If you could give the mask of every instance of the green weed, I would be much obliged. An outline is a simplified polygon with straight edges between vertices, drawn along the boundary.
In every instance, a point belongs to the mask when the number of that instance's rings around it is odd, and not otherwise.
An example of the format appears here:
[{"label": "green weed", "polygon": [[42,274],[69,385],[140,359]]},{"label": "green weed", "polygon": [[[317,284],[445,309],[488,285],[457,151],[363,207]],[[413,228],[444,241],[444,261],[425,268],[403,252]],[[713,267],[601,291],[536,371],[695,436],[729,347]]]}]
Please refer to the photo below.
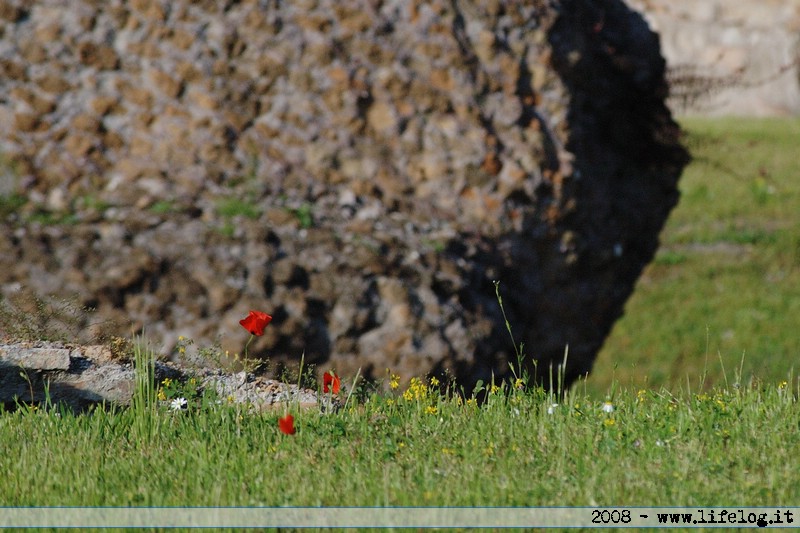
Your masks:
[{"label": "green weed", "polygon": [[17,213],[27,202],[27,197],[21,194],[12,192],[12,193],[0,195],[0,221],[5,221],[9,219],[9,217]]},{"label": "green weed", "polygon": [[149,211],[156,214],[163,215],[175,213],[180,212],[180,208],[176,205],[174,201],[168,200],[160,200],[155,202],[147,208]]},{"label": "green weed", "polygon": [[310,203],[304,203],[299,207],[290,209],[291,212],[297,219],[301,229],[308,229],[314,226],[313,207]]},{"label": "green weed", "polygon": [[255,220],[261,216],[261,209],[255,205],[239,198],[233,197],[219,199],[216,206],[217,213],[221,216],[227,218],[233,218],[239,216]]}]

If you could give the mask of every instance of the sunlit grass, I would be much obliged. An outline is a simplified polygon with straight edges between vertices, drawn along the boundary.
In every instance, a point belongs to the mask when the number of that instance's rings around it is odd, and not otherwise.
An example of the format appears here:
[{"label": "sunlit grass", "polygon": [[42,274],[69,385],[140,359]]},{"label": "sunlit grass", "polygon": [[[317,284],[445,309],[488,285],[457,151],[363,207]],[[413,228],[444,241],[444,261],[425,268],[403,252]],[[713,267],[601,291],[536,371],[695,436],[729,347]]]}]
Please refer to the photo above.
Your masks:
[{"label": "sunlit grass", "polygon": [[707,370],[706,385],[721,383],[723,368],[738,368],[743,358],[744,376],[778,381],[795,367],[800,351],[796,317],[800,311],[800,186],[794,148],[800,135],[800,119],[696,119],[683,122],[694,161],[687,169],[680,183],[682,198],[662,233],[662,246],[654,261],[645,271],[626,307],[626,315],[616,324],[597,361],[586,387],[597,395],[603,394],[615,378],[624,384],[675,387]]},{"label": "sunlit grass", "polygon": [[[245,406],[207,402],[177,411],[162,403],[154,413],[133,409],[74,415],[66,411],[20,408],[16,412],[0,414],[0,467],[4,474],[0,495],[1,505],[314,506],[364,506],[695,505],[713,505],[726,502],[752,506],[798,501],[800,482],[795,459],[800,451],[800,411],[797,407],[797,388],[786,382],[714,389],[707,392],[623,389],[616,386],[613,395],[602,402],[575,391],[559,401],[541,391],[523,392],[512,387],[496,387],[484,404],[440,395],[428,380],[416,380],[407,390],[371,395],[337,412],[303,411],[290,404],[272,412],[253,413]],[[278,418],[285,412],[294,413],[296,435],[284,435],[278,431]],[[145,416],[149,422],[158,431],[142,434],[138,418]]]}]

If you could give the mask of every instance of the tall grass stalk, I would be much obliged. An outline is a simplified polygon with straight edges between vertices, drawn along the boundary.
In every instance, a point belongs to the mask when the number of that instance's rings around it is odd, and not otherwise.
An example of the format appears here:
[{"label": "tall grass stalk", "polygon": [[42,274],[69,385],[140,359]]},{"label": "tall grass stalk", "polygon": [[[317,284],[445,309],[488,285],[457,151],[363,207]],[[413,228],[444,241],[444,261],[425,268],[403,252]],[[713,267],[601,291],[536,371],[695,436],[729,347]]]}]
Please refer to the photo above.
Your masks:
[{"label": "tall grass stalk", "polygon": [[134,389],[131,401],[133,435],[139,440],[145,442],[152,442],[158,427],[158,410],[157,387],[155,380],[155,367],[156,355],[154,351],[142,337],[134,339],[133,357],[134,367]]},{"label": "tall grass stalk", "polygon": [[511,325],[506,315],[501,294],[499,289],[500,281],[494,281],[496,298],[503,317],[506,329],[510,337],[512,345],[514,349],[516,357],[516,368],[512,363],[508,363],[515,380],[521,379],[526,386],[528,384],[530,377],[524,365],[525,356],[523,343],[517,344],[514,338]]}]

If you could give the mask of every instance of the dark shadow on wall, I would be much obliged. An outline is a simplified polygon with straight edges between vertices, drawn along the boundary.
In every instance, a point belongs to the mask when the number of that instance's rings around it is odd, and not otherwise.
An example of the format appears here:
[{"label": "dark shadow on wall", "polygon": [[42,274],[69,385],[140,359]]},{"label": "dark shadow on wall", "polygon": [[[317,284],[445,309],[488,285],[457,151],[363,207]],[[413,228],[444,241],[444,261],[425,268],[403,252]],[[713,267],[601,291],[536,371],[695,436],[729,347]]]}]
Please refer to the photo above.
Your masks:
[{"label": "dark shadow on wall", "polygon": [[15,412],[19,407],[24,406],[59,409],[63,408],[76,414],[85,413],[94,406],[104,406],[104,400],[101,396],[80,390],[67,383],[51,383],[46,373],[36,369],[30,369],[0,361],[0,405],[5,412]]},{"label": "dark shadow on wall", "polygon": [[[459,375],[467,387],[479,379],[511,377],[507,364],[516,358],[494,292],[493,279],[501,280],[501,296],[517,342],[525,345],[527,369],[537,382],[547,387],[559,385],[559,366],[567,357],[560,384],[566,386],[590,372],[599,349],[624,308],[644,267],[651,261],[659,244],[659,233],[679,197],[677,182],[690,157],[680,142],[680,129],[665,104],[668,88],[657,34],[652,33],[643,18],[619,0],[566,0],[560,3],[560,14],[549,33],[553,66],[570,94],[568,114],[569,139],[564,148],[573,156],[571,168],[554,172],[547,184],[540,188],[537,214],[526,219],[523,230],[494,241],[478,238],[470,247],[451,247],[449,253],[467,259],[470,283],[458,296],[468,312],[487,314],[495,325],[491,334],[479,342],[474,367],[461,366]],[[557,216],[546,216],[547,209],[555,209]]]}]

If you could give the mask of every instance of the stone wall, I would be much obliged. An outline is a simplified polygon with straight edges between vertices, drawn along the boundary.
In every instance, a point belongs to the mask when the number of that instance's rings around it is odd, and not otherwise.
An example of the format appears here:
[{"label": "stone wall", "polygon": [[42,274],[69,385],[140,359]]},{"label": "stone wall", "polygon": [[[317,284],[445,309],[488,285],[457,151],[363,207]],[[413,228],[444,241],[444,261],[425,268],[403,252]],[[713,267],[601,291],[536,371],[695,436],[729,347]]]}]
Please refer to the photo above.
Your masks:
[{"label": "stone wall", "polygon": [[525,344],[531,371],[544,381],[569,346],[567,381],[585,373],[657,244],[659,230],[677,198],[676,182],[687,159],[664,101],[667,91],[657,39],[640,16],[616,0],[406,2],[134,1],[21,1],[2,3],[0,22],[0,123],[11,125],[0,134],[0,149],[15,171],[5,175],[15,206],[5,210],[0,242],[0,284],[3,294],[77,295],[78,303],[98,308],[81,334],[143,332],[168,353],[181,335],[204,347],[219,339],[224,350],[240,352],[247,337],[237,322],[252,308],[269,312],[275,319],[249,353],[275,361],[316,363],[344,374],[381,378],[388,367],[406,379],[429,372],[450,374],[467,384],[507,375],[514,351],[496,300],[494,281],[499,279],[514,337]]},{"label": "stone wall", "polygon": [[[630,0],[630,5],[641,11],[654,30],[660,34],[664,54],[675,78],[674,96],[671,101],[673,109],[688,115],[786,116],[800,114],[800,0]],[[688,98],[679,98],[684,93]]]}]

